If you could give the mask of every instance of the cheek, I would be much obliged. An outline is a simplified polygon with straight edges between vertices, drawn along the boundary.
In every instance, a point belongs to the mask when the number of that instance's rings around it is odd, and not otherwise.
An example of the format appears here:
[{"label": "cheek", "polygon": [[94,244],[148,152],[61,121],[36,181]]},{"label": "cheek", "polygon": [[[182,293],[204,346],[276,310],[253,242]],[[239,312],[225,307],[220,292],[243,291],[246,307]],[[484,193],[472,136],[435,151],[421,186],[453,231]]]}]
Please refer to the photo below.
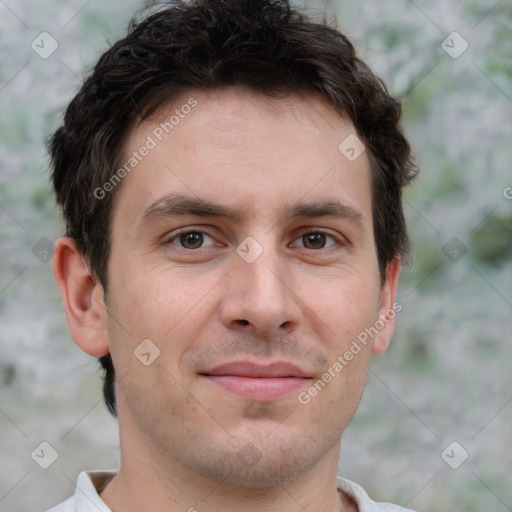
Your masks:
[{"label": "cheek", "polygon": [[215,291],[211,280],[205,276],[200,279],[192,279],[185,269],[176,267],[138,271],[134,268],[123,274],[131,276],[129,280],[118,274],[111,281],[117,285],[111,289],[111,315],[119,322],[111,322],[112,326],[109,335],[114,345],[122,338],[125,351],[127,338],[132,350],[144,339],[151,339],[161,350],[164,357],[168,352],[176,360],[176,354],[185,351],[187,343],[194,339],[212,313],[212,303],[215,299]]},{"label": "cheek", "polygon": [[378,288],[372,280],[365,277],[359,273],[344,270],[338,273],[324,276],[318,276],[314,279],[309,278],[307,287],[302,287],[305,307],[305,315],[309,309],[313,313],[309,315],[311,319],[330,341],[331,349],[343,349],[344,345],[357,337],[359,333],[374,322],[377,311],[378,295]]}]

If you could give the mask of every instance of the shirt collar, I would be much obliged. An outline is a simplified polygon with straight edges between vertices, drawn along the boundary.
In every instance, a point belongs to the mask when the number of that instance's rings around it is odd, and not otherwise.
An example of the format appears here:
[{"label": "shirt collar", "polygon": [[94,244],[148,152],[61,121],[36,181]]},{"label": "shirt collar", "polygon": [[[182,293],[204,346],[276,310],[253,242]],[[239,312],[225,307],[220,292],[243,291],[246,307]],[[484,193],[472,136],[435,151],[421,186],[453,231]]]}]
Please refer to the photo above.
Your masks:
[{"label": "shirt collar", "polygon": [[[112,512],[110,508],[101,500],[99,494],[118,472],[114,470],[99,470],[95,471],[84,471],[79,474],[75,492],[75,512]],[[339,476],[337,478],[337,489],[345,492],[353,498],[357,504],[360,512],[381,512],[383,509],[370,499],[367,493],[362,487],[355,483]],[[405,512],[409,509],[403,509]]]},{"label": "shirt collar", "polygon": [[75,493],[75,510],[78,512],[111,512],[111,510],[101,499],[99,494],[106,486],[111,479],[116,475],[116,471],[112,470],[106,471],[85,471],[80,473],[78,477]]}]

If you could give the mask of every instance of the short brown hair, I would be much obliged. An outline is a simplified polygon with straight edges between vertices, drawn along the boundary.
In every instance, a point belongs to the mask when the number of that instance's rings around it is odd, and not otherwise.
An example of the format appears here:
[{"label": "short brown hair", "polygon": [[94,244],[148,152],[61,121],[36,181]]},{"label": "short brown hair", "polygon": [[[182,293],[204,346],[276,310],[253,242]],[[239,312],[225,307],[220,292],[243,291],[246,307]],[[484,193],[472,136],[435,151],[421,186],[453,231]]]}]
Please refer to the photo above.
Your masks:
[{"label": "short brown hair", "polygon": [[[346,36],[324,22],[313,21],[292,7],[284,0],[192,0],[188,1],[172,1],[141,21],[131,21],[126,37],[118,41],[104,53],[66,110],[63,124],[48,141],[52,164],[52,182],[66,222],[66,234],[74,240],[79,251],[86,257],[95,276],[107,290],[112,208],[115,190],[100,199],[92,192],[107,182],[118,168],[127,135],[137,120],[145,119],[186,88],[212,89],[232,85],[240,85],[271,96],[300,92],[313,92],[328,100],[341,115],[348,116],[369,152],[372,170],[372,200],[375,243],[381,278],[385,278],[386,266],[396,256],[405,256],[409,247],[401,199],[401,190],[415,175],[408,143],[400,127],[401,104],[388,93],[384,84],[355,53],[354,47]],[[99,359],[105,371],[104,395],[109,410],[116,416],[115,373],[111,357],[107,354]]]}]

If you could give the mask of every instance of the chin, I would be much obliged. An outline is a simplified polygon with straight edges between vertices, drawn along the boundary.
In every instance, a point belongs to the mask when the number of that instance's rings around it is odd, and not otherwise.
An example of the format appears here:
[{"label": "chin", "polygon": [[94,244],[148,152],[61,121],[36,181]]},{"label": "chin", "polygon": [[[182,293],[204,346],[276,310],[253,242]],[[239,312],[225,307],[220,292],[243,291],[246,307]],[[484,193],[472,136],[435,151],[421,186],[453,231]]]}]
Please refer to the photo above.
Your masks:
[{"label": "chin", "polygon": [[246,431],[242,436],[239,431],[235,437],[238,441],[223,447],[218,441],[198,448],[195,453],[193,464],[193,469],[202,476],[228,487],[244,488],[251,491],[269,492],[280,487],[288,481],[293,481],[309,471],[320,462],[340,439],[334,435],[330,443],[326,443],[326,439],[322,438],[322,444],[318,444],[312,437],[293,429],[285,429],[280,426],[272,432],[267,430],[256,432],[252,429],[251,435]]},{"label": "chin", "polygon": [[215,460],[203,460],[203,463],[195,468],[203,476],[223,484],[223,486],[242,488],[253,491],[259,491],[267,493],[278,488],[287,482],[295,479],[308,471],[319,462],[320,457],[305,457],[303,452],[290,455],[276,451],[271,454],[270,449],[263,452],[255,452],[251,456],[250,451],[257,450],[252,443],[247,443],[240,452],[220,457]]}]

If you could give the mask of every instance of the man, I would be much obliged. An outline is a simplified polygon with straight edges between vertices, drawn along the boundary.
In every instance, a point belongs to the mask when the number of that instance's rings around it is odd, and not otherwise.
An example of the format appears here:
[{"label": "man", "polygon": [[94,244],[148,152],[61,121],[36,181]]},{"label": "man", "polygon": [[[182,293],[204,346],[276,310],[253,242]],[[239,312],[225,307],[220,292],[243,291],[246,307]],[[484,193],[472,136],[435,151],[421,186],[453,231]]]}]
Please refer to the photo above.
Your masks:
[{"label": "man", "polygon": [[63,125],[51,138],[52,180],[66,223],[66,236],[57,242],[52,268],[64,301],[70,333],[77,346],[99,359],[105,371],[104,395],[110,411],[119,418],[121,462],[118,472],[81,472],[75,495],[52,511],[224,511],[389,511],[406,509],[372,501],[361,487],[336,475],[341,436],[357,408],[366,381],[371,355],[383,353],[389,344],[399,306],[395,299],[401,260],[406,253],[407,239],[401,203],[401,188],[413,178],[409,146],[399,127],[400,105],[358,57],[349,41],[333,28],[309,20],[282,1],[199,0],[169,4],[129,29],[127,37],[114,44],[102,57],[66,111]]}]

